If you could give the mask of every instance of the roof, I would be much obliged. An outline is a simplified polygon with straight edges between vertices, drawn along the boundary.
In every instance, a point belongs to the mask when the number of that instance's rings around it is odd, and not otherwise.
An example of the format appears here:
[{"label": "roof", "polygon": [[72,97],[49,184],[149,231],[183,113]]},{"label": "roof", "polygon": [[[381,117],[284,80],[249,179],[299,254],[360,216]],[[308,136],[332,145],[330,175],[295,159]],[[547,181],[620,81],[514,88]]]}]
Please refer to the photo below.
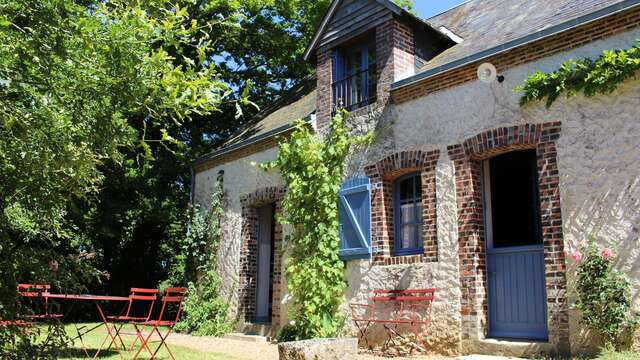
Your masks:
[{"label": "roof", "polygon": [[463,66],[556,34],[566,31],[635,7],[640,6],[640,0],[471,0],[427,20],[433,26],[443,26],[462,37],[464,41],[450,48],[429,61],[414,75],[391,84],[391,89],[395,90]]},{"label": "roof", "polygon": [[219,155],[239,149],[255,142],[269,138],[283,133],[291,129],[294,121],[300,119],[311,120],[311,115],[315,113],[316,105],[316,101],[315,78],[304,80],[301,84],[293,88],[276,100],[273,104],[259,112],[248,125],[241,129],[220,147],[213,152],[206,155],[197,160],[196,163],[211,159]]},{"label": "roof", "polygon": [[445,27],[464,39],[462,42],[445,51],[427,63],[420,71],[426,71],[500,45],[512,41],[582,16],[590,14],[609,6],[624,2],[623,0],[478,0],[471,0],[427,20],[435,28]]},{"label": "roof", "polygon": [[[304,51],[303,60],[307,61],[312,58],[313,52],[317,47],[321,36],[325,31],[335,13],[339,8],[340,3],[345,0],[333,0],[329,8],[324,16],[311,41]],[[433,28],[430,24],[419,18],[412,13],[401,7],[391,0],[374,0],[378,3],[386,8],[396,15],[406,17],[411,20],[432,29],[437,33],[439,33],[438,28]]]}]

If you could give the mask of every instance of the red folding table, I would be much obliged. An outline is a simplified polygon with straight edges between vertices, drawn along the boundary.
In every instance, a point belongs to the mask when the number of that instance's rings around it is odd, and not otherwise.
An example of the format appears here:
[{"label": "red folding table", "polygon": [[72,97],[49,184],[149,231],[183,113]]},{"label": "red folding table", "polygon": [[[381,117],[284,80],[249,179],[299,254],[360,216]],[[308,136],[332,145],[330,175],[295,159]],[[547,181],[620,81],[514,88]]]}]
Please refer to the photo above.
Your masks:
[{"label": "red folding table", "polygon": [[[83,335],[104,325],[107,330],[107,335],[100,346],[93,355],[93,359],[98,358],[100,352],[103,348],[108,339],[110,339],[115,342],[115,336],[101,306],[105,302],[129,302],[129,297],[95,295],[83,295],[61,294],[52,294],[42,294],[42,296],[51,299],[74,301],[89,301],[94,303],[103,322],[103,324],[94,327],[83,333]],[[81,335],[79,337],[84,349],[83,349],[88,358],[91,358],[82,340]],[[119,351],[118,354],[122,357]]]}]

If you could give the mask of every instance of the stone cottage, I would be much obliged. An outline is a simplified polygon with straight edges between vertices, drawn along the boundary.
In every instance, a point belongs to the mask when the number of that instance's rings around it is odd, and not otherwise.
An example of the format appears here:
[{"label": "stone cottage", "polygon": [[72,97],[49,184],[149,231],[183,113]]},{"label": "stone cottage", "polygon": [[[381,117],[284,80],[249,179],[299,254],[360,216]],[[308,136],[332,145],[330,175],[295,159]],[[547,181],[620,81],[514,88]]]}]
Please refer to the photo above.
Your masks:
[{"label": "stone cottage", "polygon": [[318,65],[316,78],[299,86],[260,114],[253,123],[220,148],[195,163],[193,198],[205,204],[217,178],[223,180],[226,202],[220,266],[233,317],[238,320],[238,331],[274,334],[287,320],[287,300],[283,266],[287,229],[273,220],[286,190],[277,171],[265,172],[254,165],[275,159],[278,138],[290,134],[292,120],[305,118],[321,137],[338,105],[350,110],[349,126],[355,134],[375,130],[375,143],[350,156],[344,181],[363,185],[342,191],[341,197],[356,193],[367,201],[353,201],[362,235],[356,237],[342,218],[341,244],[348,286],[344,302],[368,302],[373,289],[437,288],[432,324],[426,337],[434,350],[450,353],[496,353],[515,354],[583,352],[596,343],[570,306],[571,261],[565,255],[590,235],[617,249],[616,265],[632,279],[635,299],[640,279],[639,244],[640,203],[640,80],[629,80],[609,96],[561,98],[548,110],[543,102],[520,107],[516,89],[533,71],[552,71],[569,58],[597,57],[603,50],[629,48],[640,38],[640,0],[471,0],[424,21],[386,0],[333,0],[303,58]]}]

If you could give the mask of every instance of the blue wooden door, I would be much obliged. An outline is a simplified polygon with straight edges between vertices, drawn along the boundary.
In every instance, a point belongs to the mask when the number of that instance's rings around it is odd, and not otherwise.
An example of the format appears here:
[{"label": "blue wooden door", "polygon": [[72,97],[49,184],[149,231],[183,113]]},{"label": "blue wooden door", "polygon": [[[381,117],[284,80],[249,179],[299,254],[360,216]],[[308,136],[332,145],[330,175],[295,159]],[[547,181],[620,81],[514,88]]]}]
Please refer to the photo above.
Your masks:
[{"label": "blue wooden door", "polygon": [[548,339],[547,324],[547,301],[545,277],[544,249],[541,236],[537,174],[537,160],[535,149],[509,153],[497,156],[485,162],[484,167],[485,231],[487,247],[487,265],[489,332],[489,337],[543,340]]},{"label": "blue wooden door", "polygon": [[488,249],[489,325],[489,336],[499,338],[513,338],[547,340],[547,312],[546,293],[544,273],[544,251],[541,245],[492,249]]}]

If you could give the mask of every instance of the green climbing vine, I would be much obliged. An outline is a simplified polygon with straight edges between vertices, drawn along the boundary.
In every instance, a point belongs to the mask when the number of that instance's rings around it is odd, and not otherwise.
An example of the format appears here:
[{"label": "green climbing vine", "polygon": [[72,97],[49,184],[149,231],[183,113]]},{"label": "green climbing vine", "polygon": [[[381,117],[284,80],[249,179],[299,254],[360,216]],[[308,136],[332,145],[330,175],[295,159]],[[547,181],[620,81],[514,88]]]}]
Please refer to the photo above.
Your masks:
[{"label": "green climbing vine", "polygon": [[587,58],[576,60],[570,59],[563,63],[558,70],[549,73],[537,72],[529,76],[521,86],[517,87],[516,91],[524,92],[519,102],[521,106],[540,99],[546,98],[546,106],[550,107],[557,99],[561,93],[565,92],[568,98],[580,92],[589,97],[598,94],[608,94],[616,90],[621,83],[630,78],[634,78],[640,68],[640,39],[631,49],[606,50],[595,60]]},{"label": "green climbing vine", "polygon": [[[215,183],[211,197],[209,207],[201,207],[196,204],[191,210],[189,216],[189,227],[183,243],[179,264],[175,272],[176,276],[170,277],[177,279],[185,277],[190,280],[188,284],[188,296],[185,302],[185,309],[186,317],[177,325],[177,330],[191,332],[197,335],[218,336],[231,331],[234,324],[227,320],[228,303],[221,294],[221,281],[218,271],[218,258],[220,242],[222,234],[220,220],[224,214],[223,203],[223,190],[220,182]],[[170,286],[171,282],[163,285]]]},{"label": "green climbing vine", "polygon": [[348,134],[345,125],[347,113],[341,110],[332,120],[329,133],[322,139],[316,136],[306,123],[297,121],[293,134],[287,139],[280,142],[277,158],[272,162],[262,165],[264,169],[278,168],[283,177],[288,188],[283,201],[284,215],[277,218],[281,223],[293,225],[293,233],[287,238],[289,254],[285,265],[289,292],[294,302],[290,315],[292,322],[281,332],[280,340],[293,340],[335,336],[340,329],[343,320],[337,313],[345,288],[344,265],[338,256],[339,245],[338,194],[342,181],[345,160],[352,147],[367,144],[370,140],[372,135],[354,136]]}]

